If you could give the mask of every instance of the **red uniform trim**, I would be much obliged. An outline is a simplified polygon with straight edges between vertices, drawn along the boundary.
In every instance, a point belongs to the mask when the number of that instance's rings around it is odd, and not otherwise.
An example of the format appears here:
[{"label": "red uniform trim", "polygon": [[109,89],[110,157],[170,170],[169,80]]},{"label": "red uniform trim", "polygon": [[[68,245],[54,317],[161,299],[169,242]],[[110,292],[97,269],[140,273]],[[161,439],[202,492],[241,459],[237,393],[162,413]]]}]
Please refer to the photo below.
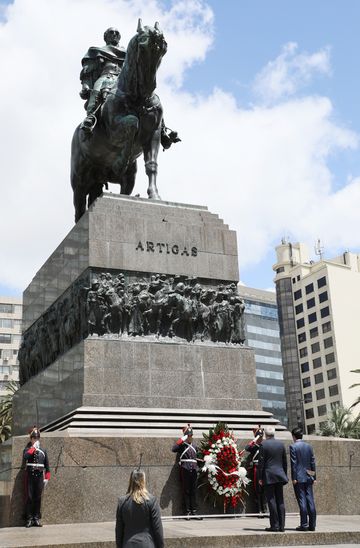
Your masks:
[{"label": "red uniform trim", "polygon": [[46,480],[50,480],[50,476],[51,476],[50,472],[45,472],[45,478]]},{"label": "red uniform trim", "polygon": [[36,451],[36,448],[34,447],[32,447],[28,449],[27,453],[31,455]]}]

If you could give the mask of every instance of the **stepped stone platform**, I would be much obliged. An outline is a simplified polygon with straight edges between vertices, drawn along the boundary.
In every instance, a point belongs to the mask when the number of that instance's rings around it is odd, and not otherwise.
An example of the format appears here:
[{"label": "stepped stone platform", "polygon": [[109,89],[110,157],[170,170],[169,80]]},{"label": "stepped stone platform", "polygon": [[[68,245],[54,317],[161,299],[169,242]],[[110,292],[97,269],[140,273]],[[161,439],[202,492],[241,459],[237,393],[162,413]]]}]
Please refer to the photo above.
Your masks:
[{"label": "stepped stone platform", "polygon": [[[166,548],[229,548],[242,547],[301,546],[305,548],[312,546],[360,546],[360,516],[338,516],[334,515],[318,516],[318,526],[316,532],[297,532],[295,529],[299,522],[299,517],[295,515],[288,515],[286,519],[286,528],[284,533],[268,533],[263,530],[269,524],[267,519],[260,520],[252,517],[226,518],[206,518],[202,521],[168,520],[164,518],[163,522]],[[38,548],[42,547],[71,548],[115,548],[114,532],[115,526],[114,522],[104,522],[100,523],[84,523],[46,526],[41,529],[37,528],[26,529],[17,527],[0,529],[0,547],[5,548]]]}]

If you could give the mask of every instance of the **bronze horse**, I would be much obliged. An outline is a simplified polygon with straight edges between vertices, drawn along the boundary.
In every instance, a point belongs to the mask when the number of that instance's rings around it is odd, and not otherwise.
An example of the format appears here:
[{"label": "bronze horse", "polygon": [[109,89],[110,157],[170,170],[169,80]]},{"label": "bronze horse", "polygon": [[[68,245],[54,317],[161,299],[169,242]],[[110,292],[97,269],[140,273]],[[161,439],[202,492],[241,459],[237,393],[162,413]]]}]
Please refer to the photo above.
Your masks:
[{"label": "bronze horse", "polygon": [[[156,185],[157,159],[160,141],[166,149],[171,143],[164,144],[162,137],[164,133],[163,110],[159,98],[154,92],[156,85],[156,74],[162,58],[167,50],[167,44],[157,22],[154,27],[143,27],[139,19],[137,34],[130,40],[122,70],[117,81],[105,101],[98,116],[98,121],[91,136],[87,135],[78,125],[72,140],[71,169],[71,183],[74,195],[75,223],[79,220],[86,210],[86,199],[89,206],[102,192],[103,187],[109,182],[121,185],[121,194],[130,195],[134,187],[136,172],[136,159],[143,153],[149,183],[147,192],[150,199],[160,199]],[[172,142],[179,140],[170,138]]]}]

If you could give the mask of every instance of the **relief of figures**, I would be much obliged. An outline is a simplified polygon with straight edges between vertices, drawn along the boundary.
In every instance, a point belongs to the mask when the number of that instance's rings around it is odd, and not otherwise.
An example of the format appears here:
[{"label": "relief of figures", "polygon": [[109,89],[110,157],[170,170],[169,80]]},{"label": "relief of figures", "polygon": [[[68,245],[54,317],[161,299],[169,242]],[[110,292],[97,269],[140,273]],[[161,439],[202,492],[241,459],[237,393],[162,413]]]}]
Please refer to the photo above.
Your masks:
[{"label": "relief of figures", "polygon": [[214,287],[202,285],[196,278],[172,277],[159,274],[151,275],[149,279],[127,282],[123,273],[113,275],[108,272],[101,272],[88,285],[82,280],[75,283],[63,299],[52,305],[48,311],[32,326],[25,332],[19,354],[21,384],[53,362],[57,357],[88,336],[115,337],[139,337],[150,336],[157,340],[167,338],[185,340],[190,343],[201,342],[236,344],[243,344],[245,340],[244,311],[244,304],[237,292],[236,283]]}]

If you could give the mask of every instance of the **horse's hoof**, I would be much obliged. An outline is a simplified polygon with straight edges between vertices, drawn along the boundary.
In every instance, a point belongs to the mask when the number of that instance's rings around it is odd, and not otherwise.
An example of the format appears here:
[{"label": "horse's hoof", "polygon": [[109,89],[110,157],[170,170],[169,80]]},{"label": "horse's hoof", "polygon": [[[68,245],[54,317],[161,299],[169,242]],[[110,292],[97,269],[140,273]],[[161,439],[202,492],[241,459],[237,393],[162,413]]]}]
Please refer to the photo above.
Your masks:
[{"label": "horse's hoof", "polygon": [[161,199],[160,195],[156,192],[157,193],[149,192],[148,194],[148,198],[150,199],[157,200],[161,200]]}]

